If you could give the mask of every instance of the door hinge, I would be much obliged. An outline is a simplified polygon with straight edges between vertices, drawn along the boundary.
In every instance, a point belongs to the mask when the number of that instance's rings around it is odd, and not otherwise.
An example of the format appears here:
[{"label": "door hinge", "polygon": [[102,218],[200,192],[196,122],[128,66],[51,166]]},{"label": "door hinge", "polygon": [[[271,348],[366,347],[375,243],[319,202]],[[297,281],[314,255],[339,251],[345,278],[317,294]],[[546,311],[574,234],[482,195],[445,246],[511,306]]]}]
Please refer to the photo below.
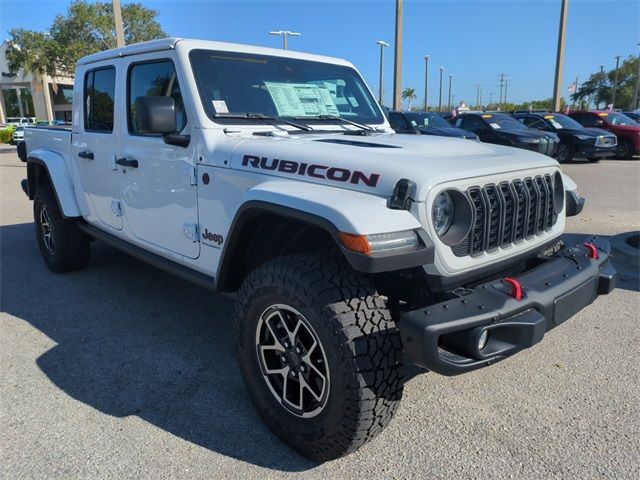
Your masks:
[{"label": "door hinge", "polygon": [[122,215],[122,210],[120,201],[116,200],[112,200],[111,205],[111,209],[115,216],[117,217],[121,217]]},{"label": "door hinge", "polygon": [[197,224],[189,223],[184,223],[183,226],[183,233],[185,237],[189,239],[193,242],[195,243],[195,242],[199,241],[198,229],[198,225]]},{"label": "door hinge", "polygon": [[197,185],[197,177],[196,168],[194,167],[191,168],[190,177],[190,185],[194,186]]}]

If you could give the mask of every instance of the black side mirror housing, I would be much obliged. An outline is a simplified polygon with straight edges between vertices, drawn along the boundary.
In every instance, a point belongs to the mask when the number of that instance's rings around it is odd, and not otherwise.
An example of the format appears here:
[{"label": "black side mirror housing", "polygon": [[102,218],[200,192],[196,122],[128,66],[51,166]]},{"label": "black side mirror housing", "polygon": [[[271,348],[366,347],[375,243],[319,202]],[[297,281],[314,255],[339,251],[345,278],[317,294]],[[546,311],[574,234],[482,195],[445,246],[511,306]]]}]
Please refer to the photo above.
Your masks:
[{"label": "black side mirror housing", "polygon": [[175,134],[176,128],[175,102],[173,98],[166,96],[144,96],[136,98],[135,106],[138,117],[139,127],[140,133],[153,134],[160,134],[164,135]]}]

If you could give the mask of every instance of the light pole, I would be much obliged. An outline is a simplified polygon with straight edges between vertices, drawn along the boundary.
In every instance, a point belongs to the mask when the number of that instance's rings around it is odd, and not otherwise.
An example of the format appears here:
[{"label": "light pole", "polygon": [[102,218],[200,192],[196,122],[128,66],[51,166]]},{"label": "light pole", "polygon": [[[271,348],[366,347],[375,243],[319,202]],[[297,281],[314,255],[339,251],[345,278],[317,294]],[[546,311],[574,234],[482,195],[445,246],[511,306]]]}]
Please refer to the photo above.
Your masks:
[{"label": "light pole", "polygon": [[425,55],[424,60],[425,58],[425,76],[424,97],[424,112],[428,111],[428,76],[429,60],[430,56],[429,55]]},{"label": "light pole", "polygon": [[553,103],[554,112],[560,110],[561,91],[562,83],[562,74],[564,58],[564,49],[568,4],[569,0],[562,0],[560,16],[558,39],[554,84]]},{"label": "light pole", "polygon": [[395,36],[394,55],[394,79],[393,102],[393,106],[394,110],[400,111],[402,108],[401,87],[402,83],[402,69],[403,27],[403,0],[396,0]]},{"label": "light pole", "polygon": [[492,104],[493,94],[494,96],[495,92],[490,92],[489,102],[487,106],[490,110]]},{"label": "light pole", "polygon": [[615,108],[615,102],[618,79],[619,62],[621,57],[620,55],[619,55],[615,57],[616,61],[616,66],[615,68],[614,79],[612,96],[612,100],[611,102],[612,108]]},{"label": "light pole", "polygon": [[301,36],[301,33],[297,32],[279,30],[277,31],[270,31],[269,34],[274,35],[279,35],[283,37],[283,47],[286,51],[287,49],[287,37],[290,36]]},{"label": "light pole", "polygon": [[439,96],[438,111],[441,112],[442,110],[442,97],[443,77],[444,67],[439,67],[440,72],[439,91]]},{"label": "light pole", "polygon": [[[638,92],[640,88],[640,52],[638,55],[638,70],[636,75],[636,79],[633,97],[632,101],[631,110],[633,110],[637,108],[638,104]],[[640,42],[636,45],[640,46]]]},{"label": "light pole", "polygon": [[476,97],[476,109],[480,108],[479,107],[480,101],[480,84],[476,84],[477,88]]},{"label": "light pole", "polygon": [[452,81],[453,75],[449,73],[448,97],[448,110],[451,110],[452,106],[451,107],[452,98],[451,93],[452,95]]},{"label": "light pole", "polygon": [[600,75],[599,90],[597,98],[598,98],[597,107],[598,109],[600,106],[600,94],[601,94],[604,82],[604,65],[600,65]]},{"label": "light pole", "polygon": [[478,110],[482,110],[482,88],[480,88],[479,95],[479,99]]},{"label": "light pole", "polygon": [[383,91],[384,93],[383,85],[384,81],[383,76],[384,52],[384,49],[390,45],[388,43],[381,40],[375,41],[380,47],[380,54],[379,77],[379,103],[382,107],[383,103]]}]

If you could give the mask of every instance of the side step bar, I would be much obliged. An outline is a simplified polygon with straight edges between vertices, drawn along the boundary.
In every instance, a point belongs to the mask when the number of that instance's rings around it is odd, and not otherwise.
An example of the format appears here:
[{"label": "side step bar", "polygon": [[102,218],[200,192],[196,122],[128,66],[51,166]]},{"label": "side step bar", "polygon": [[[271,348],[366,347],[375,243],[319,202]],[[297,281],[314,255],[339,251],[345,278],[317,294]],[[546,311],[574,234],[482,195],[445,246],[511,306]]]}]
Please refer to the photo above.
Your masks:
[{"label": "side step bar", "polygon": [[208,290],[215,290],[215,278],[199,272],[141,248],[125,241],[88,224],[82,222],[78,224],[78,228],[92,237],[105,242],[129,255],[130,255],[155,267],[168,272]]}]

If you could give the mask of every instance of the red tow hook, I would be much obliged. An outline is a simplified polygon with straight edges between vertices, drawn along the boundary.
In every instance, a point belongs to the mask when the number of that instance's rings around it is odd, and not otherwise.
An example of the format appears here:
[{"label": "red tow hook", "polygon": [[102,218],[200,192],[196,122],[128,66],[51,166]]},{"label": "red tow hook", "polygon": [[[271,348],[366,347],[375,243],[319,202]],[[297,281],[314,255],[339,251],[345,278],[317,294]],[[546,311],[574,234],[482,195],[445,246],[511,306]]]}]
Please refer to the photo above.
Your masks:
[{"label": "red tow hook", "polygon": [[522,300],[523,293],[521,284],[520,284],[518,280],[515,279],[510,277],[507,277],[503,279],[503,281],[508,284],[512,287],[511,295],[515,300],[520,301]]},{"label": "red tow hook", "polygon": [[590,258],[596,260],[594,259],[598,259],[598,256],[597,247],[593,244],[589,242],[585,242],[583,245],[586,247],[589,253]]}]

